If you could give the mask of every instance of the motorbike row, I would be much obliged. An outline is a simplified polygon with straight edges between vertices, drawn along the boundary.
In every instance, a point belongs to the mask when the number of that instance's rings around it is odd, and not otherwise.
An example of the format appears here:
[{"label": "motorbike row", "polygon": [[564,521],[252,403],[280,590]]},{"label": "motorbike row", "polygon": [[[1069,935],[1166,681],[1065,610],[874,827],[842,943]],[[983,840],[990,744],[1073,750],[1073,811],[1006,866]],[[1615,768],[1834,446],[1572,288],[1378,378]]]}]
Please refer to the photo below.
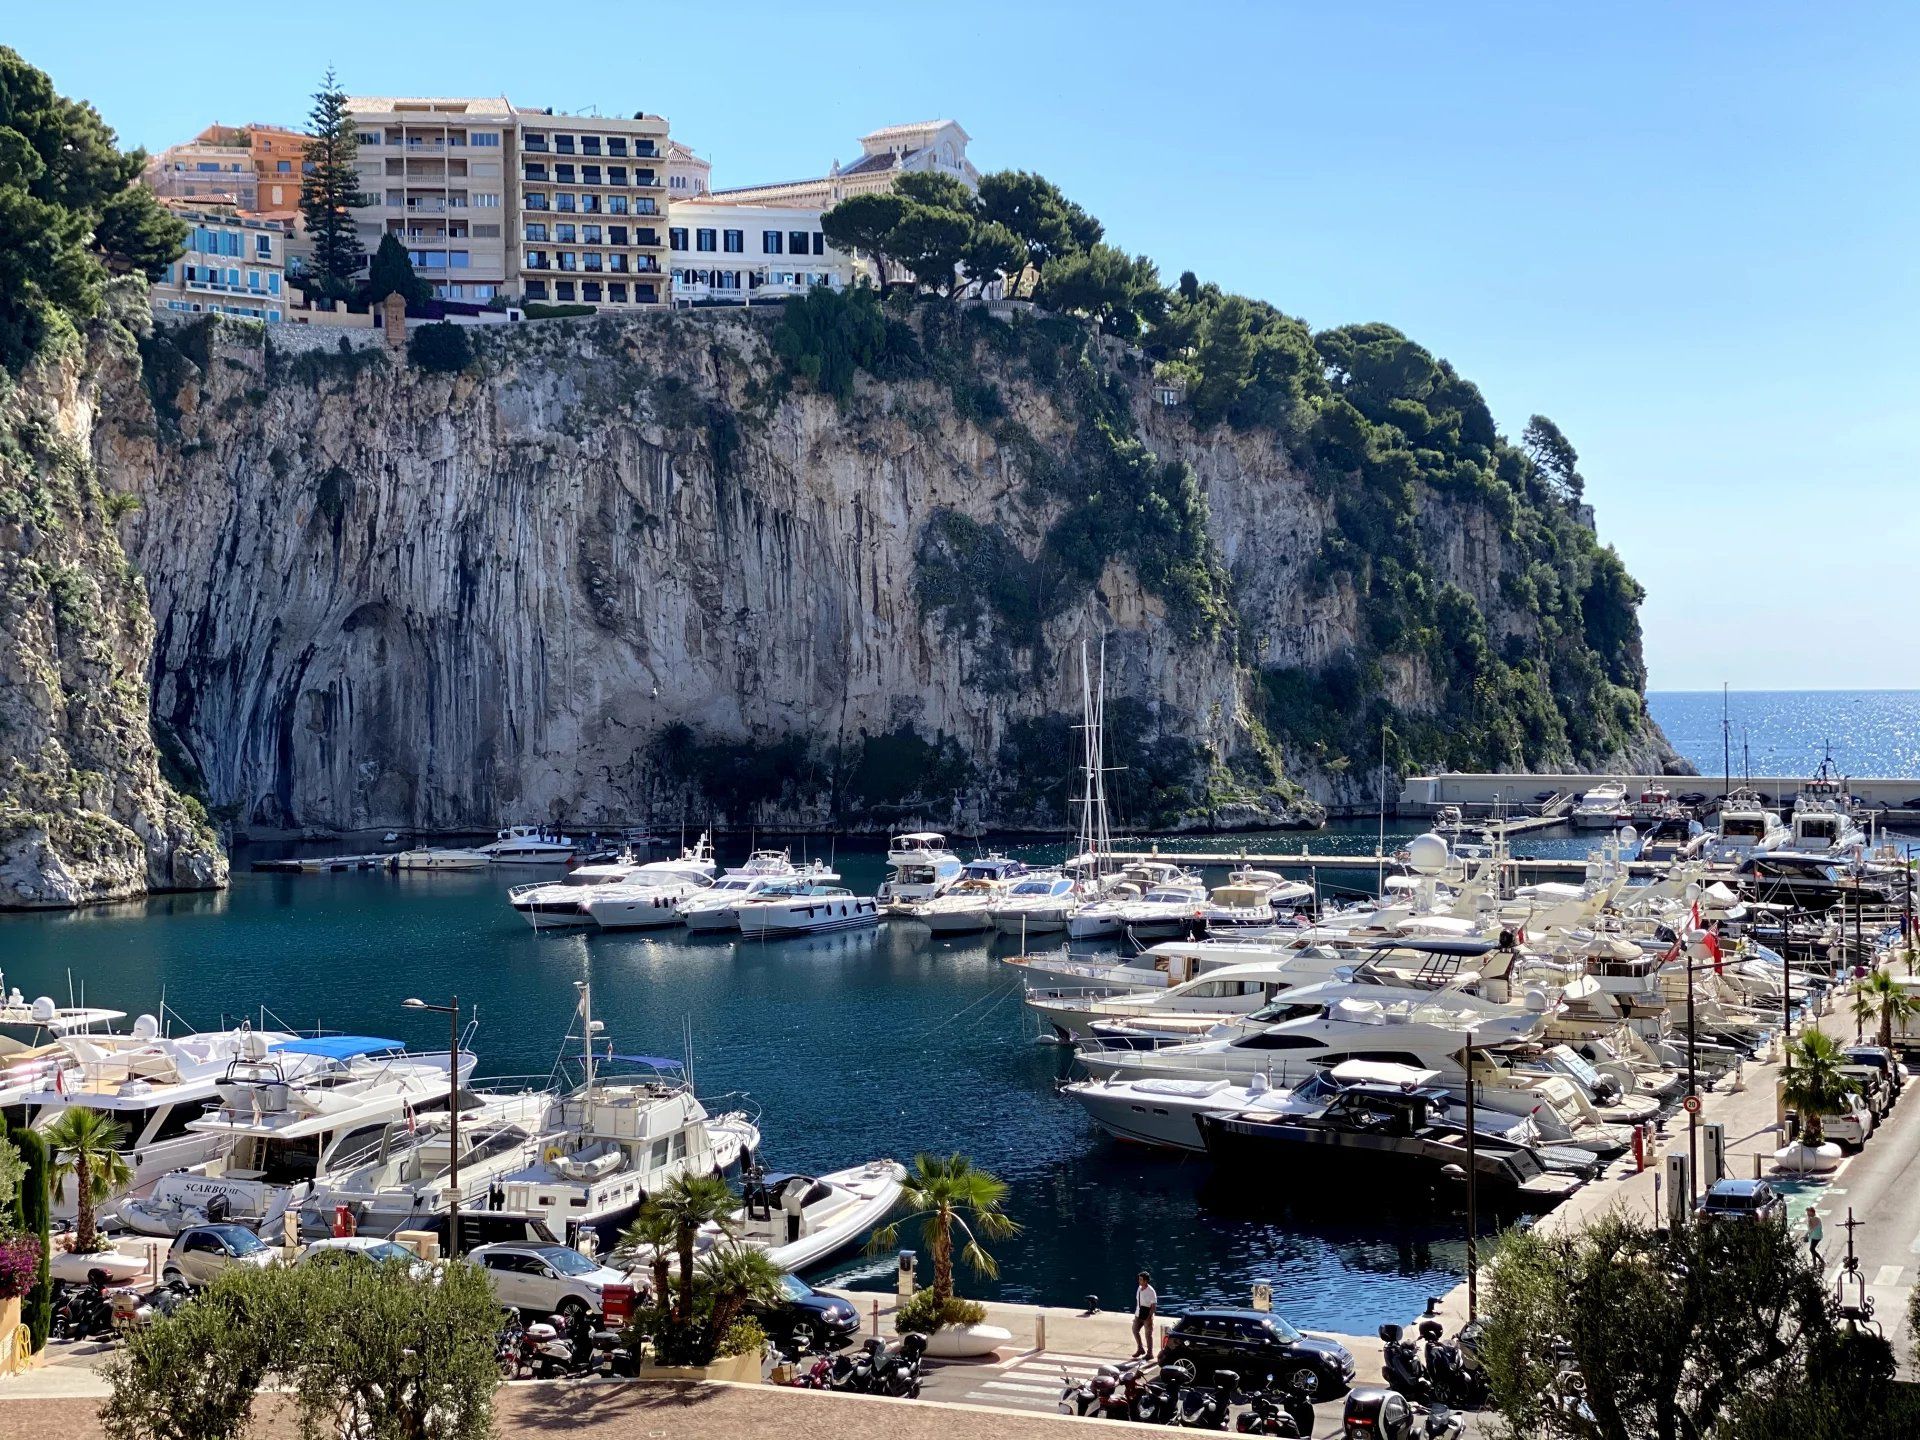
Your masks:
[{"label": "motorbike row", "polygon": [[1377,1333],[1384,1343],[1384,1374],[1386,1387],[1413,1403],[1444,1406],[1454,1409],[1479,1409],[1489,1401],[1490,1388],[1486,1373],[1472,1350],[1479,1327],[1471,1325],[1462,1330],[1458,1343],[1444,1342],[1441,1322],[1426,1318],[1417,1325],[1418,1344],[1405,1338],[1402,1328],[1396,1325],[1382,1325]]},{"label": "motorbike row", "polygon": [[74,1341],[101,1338],[123,1338],[158,1317],[170,1314],[189,1298],[189,1291],[180,1283],[164,1283],[145,1290],[129,1286],[114,1286],[104,1270],[92,1269],[84,1282],[62,1282],[55,1291],[51,1333],[53,1339]]},{"label": "motorbike row", "polygon": [[639,1374],[639,1337],[630,1337],[623,1331],[606,1328],[596,1313],[552,1314],[546,1320],[525,1324],[518,1309],[506,1310],[496,1344],[496,1364],[504,1379],[549,1379],[589,1375],[632,1377]]},{"label": "motorbike row", "polygon": [[922,1361],[927,1349],[927,1337],[910,1332],[892,1349],[881,1337],[869,1337],[857,1351],[817,1356],[810,1365],[797,1369],[791,1383],[794,1387],[904,1398],[918,1398],[922,1385]]}]

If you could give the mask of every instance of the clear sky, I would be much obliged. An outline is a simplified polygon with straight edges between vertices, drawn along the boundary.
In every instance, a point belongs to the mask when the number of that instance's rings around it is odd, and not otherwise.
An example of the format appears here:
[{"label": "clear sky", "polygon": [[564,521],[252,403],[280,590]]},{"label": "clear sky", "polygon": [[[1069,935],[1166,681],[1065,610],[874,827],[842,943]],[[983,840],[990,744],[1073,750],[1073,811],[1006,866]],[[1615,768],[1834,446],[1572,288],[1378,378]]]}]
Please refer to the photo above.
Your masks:
[{"label": "clear sky", "polygon": [[519,103],[666,113],[676,135],[713,161],[718,185],[797,177],[857,154],[856,136],[885,123],[950,115],[968,127],[979,167],[1038,169],[1103,219],[1113,242],[1279,305],[1315,324],[1392,322],[1479,382],[1510,435],[1536,410],[1555,418],[1578,447],[1601,529],[1650,592],[1643,614],[1653,688],[1920,687],[1909,572],[1920,556],[1915,154],[1920,5],[1691,5],[1055,3],[971,7],[738,1],[709,12],[575,0],[562,8],[481,0],[404,10],[271,6],[188,14],[110,0],[13,7],[0,37],[102,110],[127,143],[159,148],[212,121],[300,123],[319,72],[331,61],[348,91],[393,94],[507,93]]}]

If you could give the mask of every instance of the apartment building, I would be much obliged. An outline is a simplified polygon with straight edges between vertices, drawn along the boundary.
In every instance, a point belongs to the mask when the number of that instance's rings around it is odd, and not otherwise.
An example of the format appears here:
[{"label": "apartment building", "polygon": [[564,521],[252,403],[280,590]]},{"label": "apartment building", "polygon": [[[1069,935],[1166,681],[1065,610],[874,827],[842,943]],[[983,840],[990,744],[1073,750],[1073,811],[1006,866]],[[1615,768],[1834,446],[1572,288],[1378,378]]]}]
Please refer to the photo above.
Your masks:
[{"label": "apartment building", "polygon": [[285,317],[285,245],[288,228],[278,220],[240,214],[234,207],[206,201],[182,201],[165,208],[190,226],[183,255],[167,266],[151,286],[150,297],[155,311],[182,313],[215,313],[253,318],[275,324]]},{"label": "apartment building", "polygon": [[518,246],[513,260],[520,297],[527,301],[620,307],[665,303],[668,298],[666,217],[669,143],[667,121],[659,115],[620,119],[553,114],[549,111],[515,109]]},{"label": "apartment building", "polygon": [[981,177],[966,155],[971,136],[953,120],[934,120],[884,127],[860,138],[861,156],[843,169],[836,160],[825,175],[799,180],[708,191],[714,198],[742,204],[788,206],[824,211],[849,196],[890,190],[902,174],[918,171],[949,175],[976,189]]},{"label": "apartment building", "polygon": [[669,200],[700,198],[710,191],[711,162],[695,154],[688,146],[677,140],[669,140],[668,148]]},{"label": "apartment building", "polygon": [[347,100],[359,141],[356,162],[362,189],[374,202],[354,212],[363,247],[370,256],[386,233],[402,239],[417,273],[444,299],[484,302],[511,291],[515,189],[511,162],[517,118],[505,98],[427,98],[355,96]]},{"label": "apartment building", "polygon": [[669,199],[668,230],[673,298],[678,304],[745,303],[800,294],[818,284],[842,288],[852,283],[857,268],[853,258],[827,244],[820,227],[821,211],[805,206],[742,205],[716,195],[698,199]]},{"label": "apartment building", "polygon": [[142,181],[163,200],[215,201],[245,212],[289,221],[297,212],[305,135],[283,127],[260,125],[234,126],[213,123],[189,141],[168,147],[149,159]]}]

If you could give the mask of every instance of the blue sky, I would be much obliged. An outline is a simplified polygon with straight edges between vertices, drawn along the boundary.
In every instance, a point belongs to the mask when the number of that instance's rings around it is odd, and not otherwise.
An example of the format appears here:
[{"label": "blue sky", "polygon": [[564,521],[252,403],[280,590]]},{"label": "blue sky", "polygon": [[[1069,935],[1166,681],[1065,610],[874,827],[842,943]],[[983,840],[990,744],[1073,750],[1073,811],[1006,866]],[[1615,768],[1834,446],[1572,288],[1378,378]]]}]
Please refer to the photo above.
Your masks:
[{"label": "blue sky", "polygon": [[[976,164],[1041,170],[1102,218],[1116,243],[1279,305],[1315,324],[1391,322],[1478,380],[1509,434],[1536,411],[1553,416],[1578,446],[1602,530],[1647,588],[1647,645],[1653,688],[1920,686],[1920,646],[1901,582],[1920,550],[1915,322],[1916,112],[1910,61],[1920,48],[1920,6],[1706,4],[1662,6],[1027,3],[976,8],[845,5],[736,3],[704,16],[582,1],[557,9],[476,1],[412,11],[272,7],[169,17],[116,0],[90,0],[85,27],[63,6],[16,7],[0,37],[99,107],[127,142],[158,148],[213,120],[301,122],[316,77],[331,59],[347,89],[372,93],[507,93],[521,103],[664,113],[727,184],[815,173],[878,124],[952,115],[973,134]],[[346,27],[331,49],[310,40],[327,22]]]}]

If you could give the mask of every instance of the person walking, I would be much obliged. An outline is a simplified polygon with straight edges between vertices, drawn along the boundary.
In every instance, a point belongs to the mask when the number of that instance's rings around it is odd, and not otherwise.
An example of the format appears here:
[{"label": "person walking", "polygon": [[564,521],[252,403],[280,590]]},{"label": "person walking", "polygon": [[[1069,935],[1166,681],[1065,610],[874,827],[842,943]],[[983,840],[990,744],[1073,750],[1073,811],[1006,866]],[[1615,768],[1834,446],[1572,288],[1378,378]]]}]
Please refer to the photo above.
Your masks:
[{"label": "person walking", "polygon": [[1810,1207],[1806,1213],[1806,1236],[1811,1258],[1817,1267],[1823,1267],[1824,1263],[1820,1253],[1820,1248],[1823,1238],[1823,1224],[1819,1215]]},{"label": "person walking", "polygon": [[1149,1357],[1154,1335],[1155,1318],[1157,1307],[1157,1294],[1152,1285],[1149,1273],[1144,1270],[1138,1273],[1134,1317],[1132,1329],[1135,1346],[1134,1358]]}]

